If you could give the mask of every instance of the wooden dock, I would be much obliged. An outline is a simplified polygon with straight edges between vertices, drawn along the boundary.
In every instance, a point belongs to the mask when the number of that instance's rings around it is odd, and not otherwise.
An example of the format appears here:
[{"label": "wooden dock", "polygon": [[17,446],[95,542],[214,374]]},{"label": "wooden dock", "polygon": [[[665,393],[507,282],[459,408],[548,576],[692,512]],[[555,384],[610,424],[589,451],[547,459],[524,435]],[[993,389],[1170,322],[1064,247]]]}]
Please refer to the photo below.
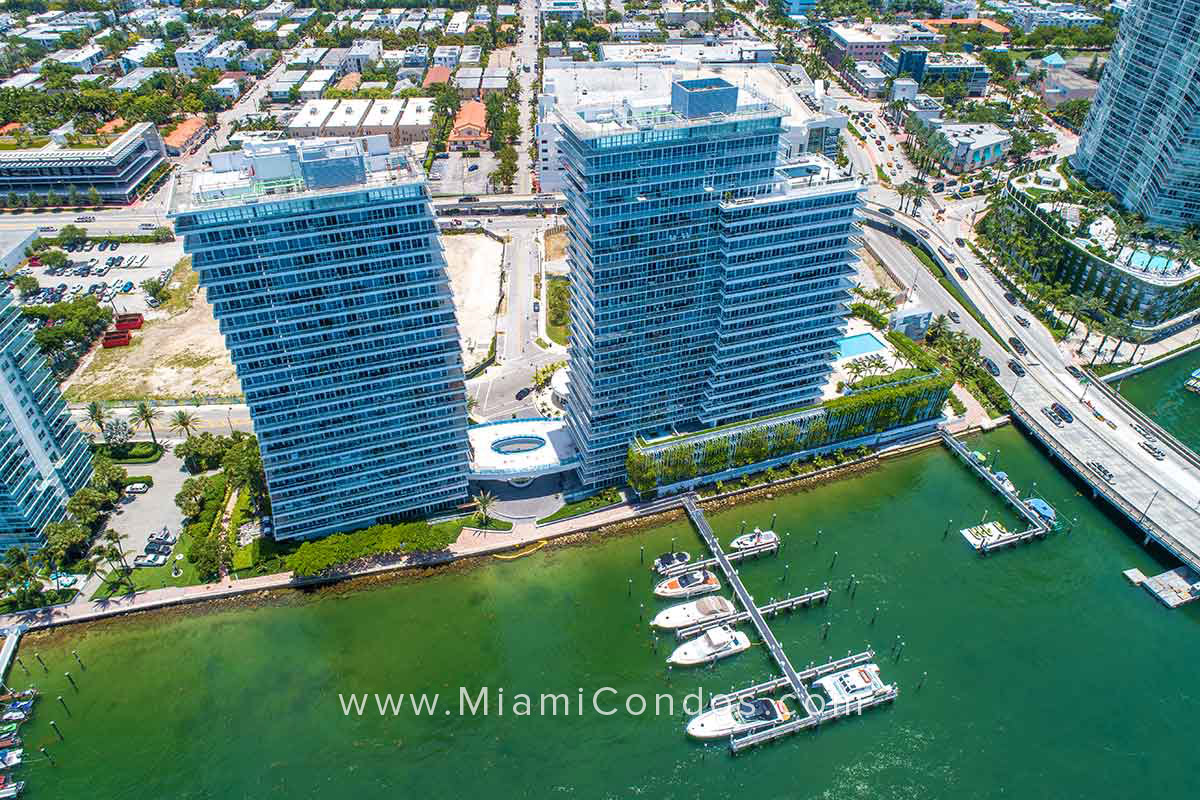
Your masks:
[{"label": "wooden dock", "polygon": [[[765,615],[775,615],[779,613],[827,601],[830,593],[827,588],[771,602],[758,608],[759,613]],[[681,628],[676,630],[676,637],[681,640],[698,635],[714,627],[727,624],[735,624],[749,620],[749,612],[741,611],[723,615]]]},{"label": "wooden dock", "polygon": [[[730,553],[726,557],[731,562],[736,562],[744,559],[766,554],[776,554],[779,550],[779,541],[777,540]],[[676,565],[661,571],[661,575],[668,578],[702,569],[709,569],[720,565],[716,557],[703,560]]]},{"label": "wooden dock", "polygon": [[0,684],[4,680],[15,654],[21,636],[24,631],[23,627],[17,626],[0,631],[4,636],[4,641],[2,647],[0,647]]}]

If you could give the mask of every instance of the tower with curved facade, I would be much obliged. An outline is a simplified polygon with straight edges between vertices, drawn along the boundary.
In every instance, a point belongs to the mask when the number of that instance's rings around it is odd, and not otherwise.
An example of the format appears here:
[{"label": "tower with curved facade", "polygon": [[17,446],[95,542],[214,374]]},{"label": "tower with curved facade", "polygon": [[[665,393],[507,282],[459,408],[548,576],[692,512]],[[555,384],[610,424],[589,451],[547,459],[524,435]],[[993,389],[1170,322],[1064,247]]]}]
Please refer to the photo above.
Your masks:
[{"label": "tower with curved facade", "polygon": [[1085,123],[1073,165],[1089,184],[1110,192],[1129,211],[1142,214],[1150,225],[1178,229],[1200,221],[1200,0],[1132,0],[1122,19],[1120,31]]}]

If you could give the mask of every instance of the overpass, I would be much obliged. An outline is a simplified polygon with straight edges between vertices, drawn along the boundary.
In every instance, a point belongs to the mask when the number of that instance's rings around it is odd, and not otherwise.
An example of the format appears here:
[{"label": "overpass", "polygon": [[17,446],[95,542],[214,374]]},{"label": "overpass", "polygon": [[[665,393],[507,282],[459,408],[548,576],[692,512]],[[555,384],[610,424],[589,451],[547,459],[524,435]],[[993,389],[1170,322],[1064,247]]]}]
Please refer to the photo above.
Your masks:
[{"label": "overpass", "polygon": [[[1081,481],[1088,485],[1094,497],[1103,499],[1143,535],[1143,543],[1156,542],[1195,573],[1192,582],[1200,581],[1200,459],[1097,381],[1080,382],[1065,370],[1074,361],[1069,345],[1060,345],[1029,311],[1030,328],[1019,327],[1012,316],[1023,310],[1004,299],[1005,289],[967,247],[959,247],[930,221],[897,212],[886,213],[869,206],[864,212],[864,243],[881,260],[886,260],[905,285],[915,282],[923,303],[939,313],[951,308],[963,312],[958,327],[981,340],[981,352],[1001,367],[1000,381],[1012,399],[1014,420]],[[893,234],[906,231],[945,272],[945,276],[971,302],[1005,342],[997,342]],[[1072,413],[1074,421],[1056,428],[1042,413],[1042,408],[1058,402]],[[1150,430],[1166,454],[1161,462],[1143,448],[1141,431]],[[1015,357],[1008,342],[1010,337],[1020,338],[1029,354]],[[1018,378],[1007,365],[1014,357],[1024,366],[1028,374]],[[1100,463],[1113,474],[1110,483],[1088,464]],[[970,277],[962,280],[953,269],[961,265]],[[951,263],[940,254],[943,248],[957,259]]]}]

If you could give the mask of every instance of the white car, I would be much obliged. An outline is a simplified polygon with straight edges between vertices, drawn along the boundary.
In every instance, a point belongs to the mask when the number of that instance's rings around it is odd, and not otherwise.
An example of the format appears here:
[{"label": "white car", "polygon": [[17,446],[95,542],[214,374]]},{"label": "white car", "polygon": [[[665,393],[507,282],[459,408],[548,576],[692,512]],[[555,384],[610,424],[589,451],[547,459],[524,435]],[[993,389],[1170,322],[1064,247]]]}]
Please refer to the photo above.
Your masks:
[{"label": "white car", "polygon": [[128,493],[139,494],[147,492],[150,487],[147,483],[132,483],[126,486],[125,488]]}]

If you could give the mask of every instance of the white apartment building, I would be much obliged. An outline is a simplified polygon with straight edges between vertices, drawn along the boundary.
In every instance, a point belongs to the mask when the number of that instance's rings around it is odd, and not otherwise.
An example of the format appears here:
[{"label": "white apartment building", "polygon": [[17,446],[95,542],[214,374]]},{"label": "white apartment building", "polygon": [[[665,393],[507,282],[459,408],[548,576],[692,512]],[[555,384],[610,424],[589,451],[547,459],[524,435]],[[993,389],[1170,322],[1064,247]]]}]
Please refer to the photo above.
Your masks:
[{"label": "white apartment building", "polygon": [[174,52],[177,66],[182,73],[190,77],[194,74],[196,69],[206,67],[205,58],[218,45],[218,38],[214,33],[194,37]]}]

